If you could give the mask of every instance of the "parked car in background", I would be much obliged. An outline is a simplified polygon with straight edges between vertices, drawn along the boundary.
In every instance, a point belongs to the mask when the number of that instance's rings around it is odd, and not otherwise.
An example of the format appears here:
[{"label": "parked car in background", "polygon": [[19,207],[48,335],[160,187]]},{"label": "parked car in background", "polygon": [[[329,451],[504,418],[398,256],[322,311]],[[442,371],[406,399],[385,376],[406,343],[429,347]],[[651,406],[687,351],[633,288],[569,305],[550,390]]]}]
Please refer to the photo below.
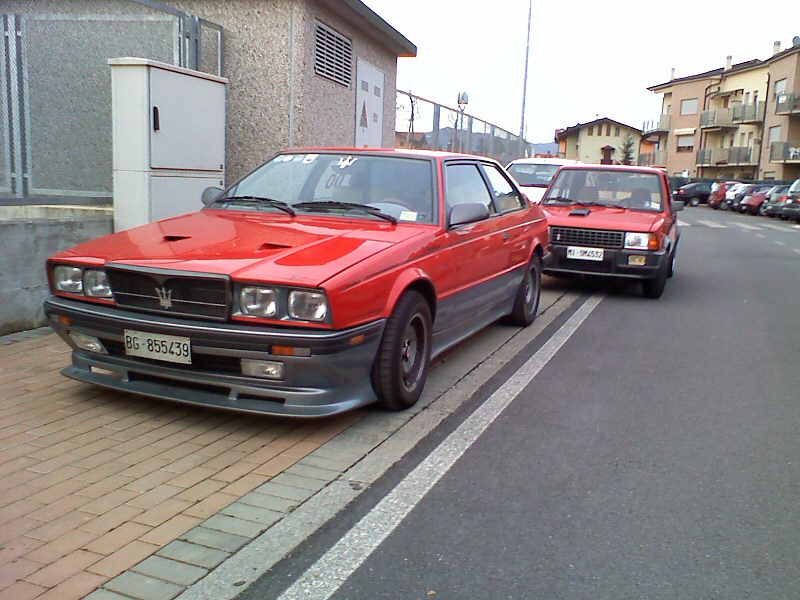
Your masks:
[{"label": "parked car in background", "polygon": [[780,210],[780,217],[787,220],[797,221],[800,222],[800,179],[796,179],[790,186],[787,192],[787,198]]},{"label": "parked car in background", "polygon": [[722,210],[731,210],[737,195],[745,189],[750,184],[738,182],[727,187],[724,198],[719,207]]},{"label": "parked car in background", "polygon": [[763,186],[744,198],[740,204],[739,207],[740,212],[753,215],[762,214],[762,209],[764,206],[770,193],[781,187],[777,185],[771,186]]},{"label": "parked car in background", "polygon": [[733,202],[731,205],[731,209],[737,212],[744,212],[743,204],[751,195],[761,191],[765,192],[770,189],[773,185],[764,184],[758,183],[760,184],[751,184],[744,187],[735,195]]},{"label": "parked car in background", "polygon": [[771,218],[779,216],[782,207],[788,197],[788,193],[789,185],[782,185],[775,191],[770,194],[763,206],[763,214]]},{"label": "parked car in background", "polygon": [[682,186],[673,192],[672,199],[682,201],[687,205],[695,207],[701,204],[707,204],[709,196],[711,192],[712,185],[712,181],[697,181]]},{"label": "parked car in background", "polygon": [[521,327],[533,322],[539,305],[542,260],[547,253],[547,224],[541,208],[527,201],[510,176],[494,160],[472,156],[409,150],[315,149],[282,152],[225,190],[210,188],[203,194],[206,209],[120,232],[62,251],[50,258],[46,266],[52,294],[44,304],[49,323],[72,349],[72,363],[62,373],[81,381],[148,396],[247,412],[312,417],[330,415],[375,402],[393,411],[408,408],[420,397],[432,358],[501,317]]},{"label": "parked car in background", "polygon": [[708,206],[716,210],[722,207],[725,202],[726,194],[731,187],[735,185],[739,185],[739,182],[735,181],[715,181],[712,185],[708,200]]},{"label": "parked car in background", "polygon": [[671,201],[666,177],[662,169],[629,166],[586,165],[561,168],[543,197],[542,205],[547,213],[550,230],[551,259],[545,262],[545,272],[554,275],[588,275],[623,278],[641,281],[643,296],[656,299],[662,295],[668,277],[672,277],[679,238],[676,212],[685,206],[679,201]]},{"label": "parked car in background", "polygon": [[525,158],[515,160],[507,165],[507,170],[524,190],[531,202],[539,203],[546,189],[555,174],[562,165],[582,165],[582,161],[558,158]]}]

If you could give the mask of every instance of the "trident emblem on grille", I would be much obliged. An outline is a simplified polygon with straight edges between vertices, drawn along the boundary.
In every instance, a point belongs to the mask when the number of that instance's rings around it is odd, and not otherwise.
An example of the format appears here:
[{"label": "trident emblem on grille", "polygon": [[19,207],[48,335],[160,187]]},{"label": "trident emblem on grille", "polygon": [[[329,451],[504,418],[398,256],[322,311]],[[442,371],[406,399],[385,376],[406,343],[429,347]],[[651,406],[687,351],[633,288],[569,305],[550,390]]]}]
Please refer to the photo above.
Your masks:
[{"label": "trident emblem on grille", "polygon": [[172,306],[172,302],[171,297],[172,291],[164,287],[159,288],[154,288],[156,293],[159,301],[160,306],[165,309],[170,309]]}]

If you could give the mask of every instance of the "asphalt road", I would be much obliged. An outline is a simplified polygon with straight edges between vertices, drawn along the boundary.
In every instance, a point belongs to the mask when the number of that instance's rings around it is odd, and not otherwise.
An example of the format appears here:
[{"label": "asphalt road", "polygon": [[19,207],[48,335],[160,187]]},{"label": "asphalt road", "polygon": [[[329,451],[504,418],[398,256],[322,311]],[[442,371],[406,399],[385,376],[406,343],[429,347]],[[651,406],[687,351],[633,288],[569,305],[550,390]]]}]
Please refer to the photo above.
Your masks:
[{"label": "asphalt road", "polygon": [[[331,597],[338,599],[587,598],[800,598],[800,282],[800,230],[774,221],[695,208],[680,214],[684,223],[677,272],[659,301],[642,299],[636,285],[603,286],[593,282],[546,281],[549,288],[578,287],[591,302],[606,294],[565,343],[377,548],[348,576]],[[441,442],[518,369],[568,319],[566,314],[476,393],[475,397],[343,512],[239,597],[245,599],[277,598],[400,483]],[[321,581],[342,575],[322,570],[316,575]]]}]

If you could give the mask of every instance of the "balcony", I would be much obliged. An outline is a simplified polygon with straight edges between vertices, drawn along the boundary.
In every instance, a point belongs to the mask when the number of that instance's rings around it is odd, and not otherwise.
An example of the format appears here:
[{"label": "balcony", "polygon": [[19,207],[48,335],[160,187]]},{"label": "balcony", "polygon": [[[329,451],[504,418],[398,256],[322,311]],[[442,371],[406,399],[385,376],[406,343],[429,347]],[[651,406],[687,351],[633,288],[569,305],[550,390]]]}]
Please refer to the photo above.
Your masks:
[{"label": "balcony", "polygon": [[758,102],[753,104],[741,104],[733,107],[732,116],[732,122],[738,124],[755,124],[763,122],[765,116],[766,102]]},{"label": "balcony", "polygon": [[774,142],[770,144],[770,162],[795,163],[800,163],[800,140],[795,141],[785,142]]},{"label": "balcony", "polygon": [[729,109],[721,109],[717,110],[703,111],[700,116],[700,129],[711,129],[734,128],[739,125],[732,123],[732,111]]},{"label": "balcony", "polygon": [[727,164],[732,165],[757,165],[755,158],[756,153],[754,147],[731,147],[726,150],[728,150]]},{"label": "balcony", "polygon": [[776,114],[781,115],[800,114],[800,96],[796,93],[790,93],[788,94],[782,94],[777,97],[776,108]]},{"label": "balcony", "polygon": [[728,164],[730,148],[714,148],[710,149],[702,149],[697,152],[696,166],[710,167],[713,166]]},{"label": "balcony", "polygon": [[666,151],[657,151],[650,153],[643,153],[639,154],[638,161],[638,166],[660,166],[662,167],[666,165]]},{"label": "balcony", "polygon": [[657,133],[668,133],[670,126],[670,114],[662,114],[658,119],[647,121],[643,124],[642,135],[649,135]]}]

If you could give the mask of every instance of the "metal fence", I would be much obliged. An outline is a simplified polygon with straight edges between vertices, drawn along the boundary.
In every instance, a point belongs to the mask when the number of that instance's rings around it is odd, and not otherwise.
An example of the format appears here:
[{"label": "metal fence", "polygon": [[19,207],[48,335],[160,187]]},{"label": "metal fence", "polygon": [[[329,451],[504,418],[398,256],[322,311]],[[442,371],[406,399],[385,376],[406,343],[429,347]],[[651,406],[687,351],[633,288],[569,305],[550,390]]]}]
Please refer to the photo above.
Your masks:
[{"label": "metal fence", "polygon": [[436,103],[403,91],[398,91],[396,104],[395,147],[451,151],[492,157],[504,164],[517,158],[533,156],[533,144],[508,131],[460,110]]},{"label": "metal fence", "polygon": [[5,40],[0,54],[0,197],[58,197],[111,198],[112,189],[111,72],[106,60],[113,57],[134,56],[222,75],[223,33],[222,27],[150,0],[70,0],[56,3],[39,0],[3,0],[0,11]]}]

